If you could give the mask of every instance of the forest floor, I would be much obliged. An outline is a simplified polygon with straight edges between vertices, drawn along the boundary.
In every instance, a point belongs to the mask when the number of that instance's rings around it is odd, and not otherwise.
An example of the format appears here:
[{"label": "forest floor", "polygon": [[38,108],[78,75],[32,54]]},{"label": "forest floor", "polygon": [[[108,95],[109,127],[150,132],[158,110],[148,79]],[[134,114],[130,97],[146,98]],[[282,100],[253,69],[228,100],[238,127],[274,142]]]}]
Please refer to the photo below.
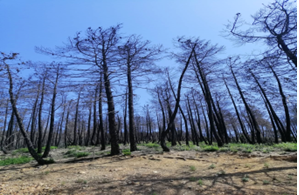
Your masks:
[{"label": "forest floor", "polygon": [[297,193],[297,152],[292,152],[274,151],[266,153],[256,151],[249,153],[245,153],[241,151],[233,152],[228,151],[224,152],[211,152],[191,150],[187,151],[172,151],[165,154],[159,150],[142,146],[138,146],[139,150],[127,155],[108,156],[109,148],[106,151],[100,152],[98,147],[85,147],[82,151],[89,152],[90,156],[79,158],[66,158],[65,155],[69,149],[55,149],[51,151],[51,156],[55,159],[56,163],[42,166],[37,166],[35,161],[20,165],[9,165],[0,167],[0,194],[103,194],[120,195],[139,194],[160,195],[225,194],[271,194],[288,195]]}]

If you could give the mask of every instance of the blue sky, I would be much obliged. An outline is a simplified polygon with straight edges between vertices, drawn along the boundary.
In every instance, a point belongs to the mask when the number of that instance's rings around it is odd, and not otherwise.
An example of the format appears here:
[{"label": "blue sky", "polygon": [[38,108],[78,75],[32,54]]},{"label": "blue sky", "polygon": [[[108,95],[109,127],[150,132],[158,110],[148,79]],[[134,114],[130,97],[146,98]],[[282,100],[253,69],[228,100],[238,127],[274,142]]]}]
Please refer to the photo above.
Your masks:
[{"label": "blue sky", "polygon": [[89,27],[95,28],[100,26],[106,28],[123,22],[122,34],[137,34],[150,41],[155,44],[162,44],[167,48],[172,48],[172,39],[182,35],[198,37],[202,39],[210,40],[214,44],[225,45],[226,49],[224,55],[229,55],[250,53],[255,49],[260,49],[259,45],[251,45],[238,47],[232,42],[220,36],[225,24],[230,20],[232,21],[236,13],[241,13],[243,19],[249,22],[253,22],[250,16],[254,14],[262,7],[262,3],[268,4],[271,0],[213,0],[209,1],[197,0],[117,0],[51,0],[34,0],[0,0],[0,51],[5,53],[14,52],[20,53],[20,57],[24,60],[40,61],[41,60],[49,60],[45,56],[35,53],[34,46],[42,46],[52,48],[59,46],[78,31],[84,31]]}]

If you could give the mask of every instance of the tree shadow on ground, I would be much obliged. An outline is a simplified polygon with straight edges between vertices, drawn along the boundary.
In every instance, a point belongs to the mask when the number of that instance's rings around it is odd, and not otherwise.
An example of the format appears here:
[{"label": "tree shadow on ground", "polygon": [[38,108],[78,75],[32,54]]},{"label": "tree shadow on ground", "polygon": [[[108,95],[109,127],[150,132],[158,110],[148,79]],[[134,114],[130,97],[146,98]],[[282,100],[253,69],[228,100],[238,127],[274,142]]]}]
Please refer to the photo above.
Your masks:
[{"label": "tree shadow on ground", "polygon": [[[274,188],[270,188],[256,189],[252,188],[257,182],[256,178],[247,176],[252,181],[251,184],[244,182],[240,184],[235,183],[233,177],[237,177],[241,180],[244,175],[250,175],[258,173],[265,173],[266,176],[269,172],[295,169],[298,167],[280,167],[278,168],[272,168],[260,170],[241,172],[231,173],[219,175],[207,176],[195,176],[191,181],[190,177],[183,176],[175,177],[165,177],[154,174],[148,174],[144,175],[140,174],[134,176],[130,176],[124,179],[118,180],[96,180],[90,181],[87,185],[83,184],[77,184],[70,187],[60,189],[52,191],[54,194],[64,192],[70,194],[81,194],[88,190],[89,193],[94,194],[147,194],[151,195],[156,194],[176,194],[180,195],[185,194],[254,194],[277,194],[288,193],[297,193],[287,186],[279,185],[282,190],[278,191]],[[202,186],[196,183],[199,179],[206,181],[210,181],[211,184]],[[269,179],[272,177],[268,174]]]}]

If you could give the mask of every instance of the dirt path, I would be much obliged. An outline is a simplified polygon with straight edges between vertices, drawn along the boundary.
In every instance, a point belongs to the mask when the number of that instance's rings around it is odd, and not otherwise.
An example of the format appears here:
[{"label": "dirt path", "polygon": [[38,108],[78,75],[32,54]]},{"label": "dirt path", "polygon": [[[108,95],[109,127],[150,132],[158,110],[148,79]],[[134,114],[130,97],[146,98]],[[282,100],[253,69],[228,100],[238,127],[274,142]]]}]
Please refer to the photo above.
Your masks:
[{"label": "dirt path", "polygon": [[77,161],[60,162],[46,166],[34,167],[33,163],[22,165],[11,165],[0,168],[0,194],[111,194],[115,195],[120,194],[124,195],[129,194],[169,195],[176,194],[180,195],[203,194],[286,194],[296,194],[297,190],[297,153],[292,153],[285,155],[273,155],[262,156],[256,155],[223,153],[211,152],[212,153],[190,151],[165,153],[163,154],[144,154],[139,151],[129,156],[117,156],[111,157],[107,156],[94,159],[81,159]]}]

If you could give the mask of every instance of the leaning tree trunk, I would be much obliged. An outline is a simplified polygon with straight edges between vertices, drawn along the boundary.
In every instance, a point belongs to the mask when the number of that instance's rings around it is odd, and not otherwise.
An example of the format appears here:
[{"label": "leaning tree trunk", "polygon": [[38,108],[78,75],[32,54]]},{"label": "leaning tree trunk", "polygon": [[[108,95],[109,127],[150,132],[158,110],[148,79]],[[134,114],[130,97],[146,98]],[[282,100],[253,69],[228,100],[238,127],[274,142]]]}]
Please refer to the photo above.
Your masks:
[{"label": "leaning tree trunk", "polygon": [[184,75],[188,67],[192,56],[195,48],[196,46],[196,44],[194,44],[194,45],[186,63],[186,64],[180,77],[177,91],[177,95],[175,107],[173,112],[168,123],[167,129],[165,130],[163,129],[161,136],[161,146],[163,150],[163,151],[168,152],[170,151],[168,147],[166,145],[165,140],[166,136],[171,128],[176,116],[178,110],[181,94],[181,87]]},{"label": "leaning tree trunk", "polygon": [[[286,136],[285,134],[286,141],[291,141],[291,118],[290,120],[289,110],[287,105],[287,101],[283,91],[282,86],[280,80],[278,76],[274,70],[272,66],[271,68],[270,64],[269,67],[271,70],[276,79],[279,89],[280,94],[282,99],[283,106],[285,111],[286,125]],[[297,63],[297,59],[296,57],[296,61]],[[297,67],[297,64],[296,65]]]},{"label": "leaning tree trunk", "polygon": [[10,57],[12,58],[8,58],[4,59],[4,63],[6,66],[7,71],[8,75],[9,83],[9,90],[10,100],[14,114],[16,117],[19,128],[23,136],[29,152],[33,158],[37,161],[39,165],[43,165],[47,163],[47,161],[43,160],[38,154],[35,150],[31,141],[28,135],[25,130],[21,117],[16,106],[16,102],[14,98],[13,89],[13,84],[12,77],[10,72],[9,65],[5,63],[5,60],[8,59],[12,59],[15,57]]},{"label": "leaning tree trunk", "polygon": [[59,68],[57,68],[56,80],[54,84],[53,96],[52,97],[51,108],[50,125],[49,131],[48,138],[45,150],[43,156],[43,158],[48,157],[50,150],[53,135],[54,127],[55,111],[55,103],[57,91],[57,86],[59,75]]},{"label": "leaning tree trunk", "polygon": [[229,94],[234,107],[235,111],[237,115],[238,120],[241,127],[243,133],[246,139],[249,143],[252,143],[247,133],[243,123],[241,119],[240,115],[234,100],[229,88],[228,87],[227,83],[226,82],[224,78],[224,82]]},{"label": "leaning tree trunk", "polygon": [[42,111],[44,96],[45,85],[46,75],[44,75],[43,80],[41,94],[41,98],[39,107],[38,120],[38,136],[37,147],[37,151],[40,155],[42,152]]},{"label": "leaning tree trunk", "polygon": [[[237,80],[237,79],[231,66],[230,65],[230,69],[232,74],[237,87],[238,91],[240,95],[244,105],[245,105],[246,110],[248,114],[249,120],[251,124],[253,129],[255,130],[255,133],[257,137],[257,141],[258,143],[262,143],[261,136],[261,132],[255,117],[252,112],[245,99],[242,91]],[[252,143],[254,143],[254,140],[252,140]]]}]

